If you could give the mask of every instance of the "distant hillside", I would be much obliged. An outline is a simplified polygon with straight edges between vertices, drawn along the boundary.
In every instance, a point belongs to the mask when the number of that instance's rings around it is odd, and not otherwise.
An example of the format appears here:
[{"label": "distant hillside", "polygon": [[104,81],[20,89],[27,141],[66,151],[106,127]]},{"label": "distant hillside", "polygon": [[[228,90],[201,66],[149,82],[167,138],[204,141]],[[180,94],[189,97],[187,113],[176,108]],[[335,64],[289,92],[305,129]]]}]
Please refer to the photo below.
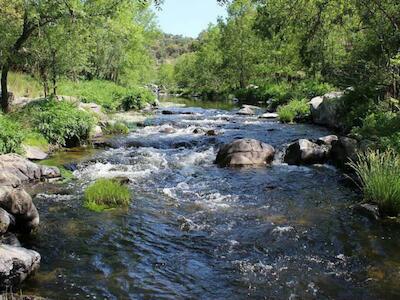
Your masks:
[{"label": "distant hillside", "polygon": [[160,64],[173,60],[185,53],[192,52],[193,50],[193,45],[196,39],[188,37],[185,37],[181,35],[176,35],[163,33],[152,48],[154,52],[156,58]]}]

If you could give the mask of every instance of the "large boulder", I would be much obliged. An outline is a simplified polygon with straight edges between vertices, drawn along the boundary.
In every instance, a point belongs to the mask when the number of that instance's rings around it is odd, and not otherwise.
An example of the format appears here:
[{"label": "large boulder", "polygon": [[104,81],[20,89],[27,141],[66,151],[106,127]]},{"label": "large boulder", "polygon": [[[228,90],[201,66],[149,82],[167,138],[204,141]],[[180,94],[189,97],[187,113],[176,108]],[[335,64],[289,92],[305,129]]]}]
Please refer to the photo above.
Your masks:
[{"label": "large boulder", "polygon": [[289,145],[285,152],[284,161],[290,165],[301,165],[322,164],[328,161],[330,151],[330,147],[325,145],[319,145],[310,141],[306,139],[301,139]]},{"label": "large boulder", "polygon": [[10,245],[0,244],[0,289],[6,289],[19,284],[24,280],[31,274],[37,270],[40,264],[40,254],[34,251],[25,249],[26,248],[12,246]]},{"label": "large boulder", "polygon": [[216,163],[220,166],[224,167],[229,166],[249,166],[266,165],[270,163],[273,159],[275,154],[275,149],[270,145],[264,143],[260,141],[252,139],[240,139],[232,142],[221,147],[216,158],[215,164]]},{"label": "large boulder", "polygon": [[59,169],[55,167],[42,166],[38,165],[19,155],[15,154],[8,154],[4,155],[0,155],[0,186],[10,186],[17,187],[24,183],[26,183],[43,179],[57,178],[61,176]]},{"label": "large boulder", "polygon": [[344,92],[331,92],[333,93],[328,93],[323,96],[313,98],[310,102],[310,104],[312,119],[315,124],[322,125],[332,128],[336,129],[340,129],[341,127],[339,120],[339,113],[341,105],[340,99],[344,96]]},{"label": "large boulder", "polygon": [[35,228],[39,225],[39,214],[34,204],[30,195],[26,191],[21,188],[3,187],[0,186],[0,207],[10,214],[15,217],[17,227],[23,231],[28,232]]},{"label": "large boulder", "polygon": [[359,144],[357,140],[351,138],[345,137],[340,137],[337,141],[333,141],[332,144],[331,157],[334,164],[339,167],[346,167],[348,163],[352,160],[356,160],[357,158],[357,152],[359,148]]}]

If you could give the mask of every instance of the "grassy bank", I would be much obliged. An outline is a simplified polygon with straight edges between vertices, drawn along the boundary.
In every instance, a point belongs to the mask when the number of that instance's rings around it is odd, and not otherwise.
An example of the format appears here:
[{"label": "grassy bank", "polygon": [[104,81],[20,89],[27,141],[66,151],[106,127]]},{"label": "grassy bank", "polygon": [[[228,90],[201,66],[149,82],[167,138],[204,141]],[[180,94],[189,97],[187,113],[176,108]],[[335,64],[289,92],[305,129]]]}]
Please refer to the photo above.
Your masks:
[{"label": "grassy bank", "polygon": [[[58,94],[65,96],[71,96],[79,101],[64,100],[60,101],[52,98],[35,100],[7,115],[0,114],[0,154],[11,153],[24,153],[23,145],[35,146],[44,151],[49,151],[50,148],[65,147],[75,147],[86,143],[90,137],[92,129],[99,122],[98,115],[89,110],[85,111],[79,107],[79,102],[93,102],[101,105],[105,113],[120,110],[134,110],[143,108],[149,103],[154,103],[155,95],[144,87],[124,87],[112,82],[100,80],[86,81],[80,81],[62,80],[58,85]],[[12,72],[10,76],[10,91],[14,93],[15,97],[23,97],[36,98],[42,96],[41,87],[38,81],[31,76],[22,73]],[[103,129],[105,134],[116,134],[127,133],[129,129],[121,122],[105,125]]]}]

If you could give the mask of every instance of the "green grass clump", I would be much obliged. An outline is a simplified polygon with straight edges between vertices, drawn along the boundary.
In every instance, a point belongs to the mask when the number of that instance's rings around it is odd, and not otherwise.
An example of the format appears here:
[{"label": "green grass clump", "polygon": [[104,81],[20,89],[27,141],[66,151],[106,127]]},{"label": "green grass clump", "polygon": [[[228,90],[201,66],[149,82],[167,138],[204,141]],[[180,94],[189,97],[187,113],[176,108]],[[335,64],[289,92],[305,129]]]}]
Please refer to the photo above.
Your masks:
[{"label": "green grass clump", "polygon": [[377,204],[382,212],[387,215],[396,216],[400,213],[400,155],[393,150],[379,151],[380,150],[373,151],[371,150],[363,154],[359,154],[356,162],[351,162],[350,165],[355,171],[361,183],[361,188],[363,192],[365,200]]},{"label": "green grass clump", "polygon": [[23,153],[22,147],[22,143],[25,137],[25,132],[22,128],[21,124],[7,116],[0,114],[0,154],[13,153]]},{"label": "green grass clump", "polygon": [[310,107],[306,100],[304,99],[302,100],[298,100],[294,99],[286,105],[285,105],[278,107],[277,113],[278,113],[280,121],[286,123],[292,123],[297,119],[303,119],[307,118],[310,114]]},{"label": "green grass clump", "polygon": [[121,207],[125,207],[129,205],[131,198],[131,193],[127,187],[114,180],[110,179],[99,179],[87,188],[84,195],[85,207],[96,212],[100,212],[105,210],[110,209]]},{"label": "green grass clump", "polygon": [[121,122],[117,122],[112,124],[107,124],[105,128],[104,127],[104,132],[107,134],[125,134],[129,133],[129,129],[127,125],[125,123]]}]

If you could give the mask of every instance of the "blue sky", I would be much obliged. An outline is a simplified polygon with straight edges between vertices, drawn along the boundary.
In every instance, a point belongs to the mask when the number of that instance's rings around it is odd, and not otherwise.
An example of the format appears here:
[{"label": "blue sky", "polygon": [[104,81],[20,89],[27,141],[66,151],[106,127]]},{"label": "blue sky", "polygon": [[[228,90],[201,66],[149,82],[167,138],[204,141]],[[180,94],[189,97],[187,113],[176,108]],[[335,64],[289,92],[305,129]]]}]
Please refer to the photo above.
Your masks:
[{"label": "blue sky", "polygon": [[225,8],[218,5],[216,0],[165,0],[162,6],[161,11],[157,11],[158,22],[162,30],[167,33],[178,34],[191,37],[197,37],[202,30],[206,29],[209,23],[215,23],[219,15],[220,16],[226,16]]}]

